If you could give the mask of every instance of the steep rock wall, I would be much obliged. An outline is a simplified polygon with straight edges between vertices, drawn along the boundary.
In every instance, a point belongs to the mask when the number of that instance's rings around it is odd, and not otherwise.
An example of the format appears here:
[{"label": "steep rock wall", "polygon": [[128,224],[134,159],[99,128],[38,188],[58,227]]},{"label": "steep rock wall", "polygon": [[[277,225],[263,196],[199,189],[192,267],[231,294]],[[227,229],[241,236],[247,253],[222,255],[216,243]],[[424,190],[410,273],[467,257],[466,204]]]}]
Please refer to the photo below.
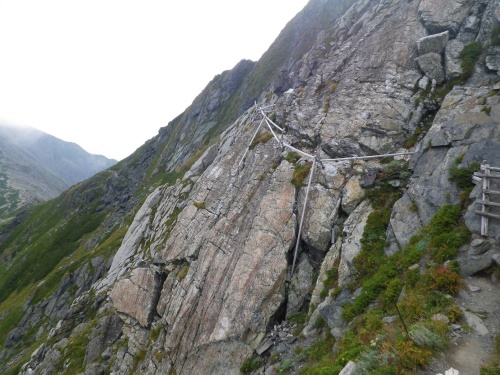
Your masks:
[{"label": "steep rock wall", "polygon": [[[322,163],[315,172],[302,237],[297,239],[297,218],[304,204],[305,188],[291,185],[296,164],[268,136],[253,144],[243,162],[239,164],[261,119],[251,108],[230,126],[181,179],[154,190],[136,215],[108,274],[94,289],[110,295],[113,307],[106,305],[110,314],[116,311],[124,322],[123,335],[129,342],[110,351],[108,368],[116,372],[198,374],[238,373],[241,362],[256,350],[263,354],[267,349],[270,328],[292,312],[311,307],[311,316],[303,332],[309,339],[315,335],[314,321],[322,316],[335,338],[341,338],[347,325],[342,319],[343,304],[363,292],[345,287],[352,281],[356,272],[353,260],[359,252],[366,221],[373,209],[363,190],[383,167],[379,161]],[[428,222],[441,205],[459,202],[459,190],[450,182],[448,171],[459,157],[463,164],[481,160],[498,160],[499,130],[498,118],[499,106],[494,47],[487,47],[488,69],[481,60],[471,78],[439,97],[439,79],[448,80],[462,74],[455,44],[463,45],[477,38],[488,46],[492,28],[498,25],[498,1],[456,1],[441,16],[434,1],[356,1],[317,36],[308,53],[288,65],[260,96],[259,105],[273,105],[267,111],[285,129],[288,143],[322,158],[372,154],[397,151],[414,135],[410,168],[413,173],[407,189],[401,181],[392,181],[404,194],[394,207],[387,236],[389,254],[400,250]],[[320,297],[330,269],[338,270],[339,295]],[[160,157],[171,158],[177,166],[185,156],[179,151],[161,150]],[[296,243],[299,250],[296,274],[288,279]],[[470,205],[467,224],[477,234],[477,220]],[[423,48],[429,37],[439,39],[432,48]],[[209,108],[196,102],[194,114]],[[429,61],[419,58],[431,54]],[[170,144],[181,144],[178,138]]]}]

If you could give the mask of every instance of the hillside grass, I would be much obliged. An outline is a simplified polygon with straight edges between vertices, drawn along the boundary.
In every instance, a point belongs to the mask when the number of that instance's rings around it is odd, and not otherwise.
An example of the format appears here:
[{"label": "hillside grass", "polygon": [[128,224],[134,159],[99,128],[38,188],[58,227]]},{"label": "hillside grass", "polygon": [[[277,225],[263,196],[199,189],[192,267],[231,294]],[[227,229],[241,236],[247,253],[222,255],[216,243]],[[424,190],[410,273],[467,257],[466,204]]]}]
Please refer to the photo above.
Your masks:
[{"label": "hillside grass", "polygon": [[[452,322],[457,322],[461,316],[460,310],[446,295],[455,295],[462,286],[456,263],[444,266],[442,262],[453,258],[459,247],[470,239],[470,234],[461,223],[460,206],[443,206],[436,214],[429,224],[400,252],[392,256],[378,255],[379,261],[374,261],[367,244],[372,244],[367,237],[381,229],[379,223],[375,218],[379,215],[374,211],[366,225],[362,251],[356,259],[358,265],[364,262],[372,266],[359,273],[363,292],[352,303],[344,306],[343,318],[350,323],[350,328],[338,344],[340,349],[336,355],[328,352],[307,364],[299,373],[303,375],[322,374],[337,374],[351,360],[369,373],[375,369],[381,374],[411,374],[424,365],[447,344],[448,336],[448,327],[446,323],[431,320],[433,315],[439,313],[444,315]],[[396,305],[403,319],[391,324],[382,324],[382,316],[398,315]],[[418,263],[426,264],[426,268],[422,271],[411,266]]]}]

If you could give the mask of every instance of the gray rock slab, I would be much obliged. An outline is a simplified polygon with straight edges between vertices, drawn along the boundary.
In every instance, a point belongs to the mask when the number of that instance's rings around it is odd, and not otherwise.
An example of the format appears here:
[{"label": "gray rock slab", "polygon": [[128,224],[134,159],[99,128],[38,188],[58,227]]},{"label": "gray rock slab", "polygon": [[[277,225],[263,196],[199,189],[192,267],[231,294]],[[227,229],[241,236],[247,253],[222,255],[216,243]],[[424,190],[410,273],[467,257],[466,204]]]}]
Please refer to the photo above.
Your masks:
[{"label": "gray rock slab", "polygon": [[486,64],[487,68],[491,71],[497,71],[497,73],[500,69],[500,46],[493,46],[488,49],[488,50],[486,58]]},{"label": "gray rock slab", "polygon": [[440,54],[442,53],[445,47],[448,42],[449,36],[449,31],[444,31],[444,32],[427,36],[417,40],[417,46],[419,55],[424,55],[431,52],[435,53]]},{"label": "gray rock slab", "polygon": [[441,60],[442,60],[441,55],[432,52],[424,55],[418,56],[417,61],[424,74],[432,80],[435,80],[437,84],[442,84],[445,80],[445,74],[443,66]]},{"label": "gray rock slab", "polygon": [[436,33],[448,30],[452,37],[457,34],[469,13],[469,11],[472,5],[472,1],[468,0],[422,0],[419,5],[419,11],[421,15],[422,21],[427,30],[431,33]]},{"label": "gray rock slab", "polygon": [[462,309],[462,311],[464,318],[469,326],[474,330],[474,332],[481,336],[488,335],[489,331],[484,324],[484,322],[476,315],[464,309]]},{"label": "gray rock slab", "polygon": [[445,51],[445,65],[446,75],[447,79],[458,78],[462,74],[461,61],[459,55],[463,48],[465,44],[455,39],[453,39],[446,44]]},{"label": "gray rock slab", "polygon": [[493,255],[491,250],[483,255],[473,257],[469,257],[460,261],[460,271],[462,275],[467,276],[471,276],[478,272],[479,272],[491,266],[493,262],[492,255]]},{"label": "gray rock slab", "polygon": [[265,338],[259,345],[255,350],[258,355],[260,355],[267,351],[270,347],[274,345],[274,343],[272,339],[270,338]]},{"label": "gray rock slab", "polygon": [[342,370],[339,374],[340,375],[354,375],[356,372],[356,365],[353,361],[349,361],[348,363]]}]

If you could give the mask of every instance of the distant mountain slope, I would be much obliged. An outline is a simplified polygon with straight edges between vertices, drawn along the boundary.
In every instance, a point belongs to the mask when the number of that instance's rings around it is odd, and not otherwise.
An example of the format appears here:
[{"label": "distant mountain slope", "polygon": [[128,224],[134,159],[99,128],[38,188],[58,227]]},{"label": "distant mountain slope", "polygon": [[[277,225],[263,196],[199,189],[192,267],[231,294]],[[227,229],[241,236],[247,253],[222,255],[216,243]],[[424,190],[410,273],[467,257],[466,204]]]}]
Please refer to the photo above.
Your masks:
[{"label": "distant mountain slope", "polygon": [[55,137],[33,128],[20,128],[4,126],[0,125],[0,132],[15,145],[19,147],[27,153],[43,167],[61,179],[70,186],[83,180],[115,164],[116,160],[109,159],[104,156],[91,154],[87,152],[81,147],[74,143],[63,141]]},{"label": "distant mountain slope", "polygon": [[14,211],[20,207],[48,200],[57,196],[70,186],[87,178],[117,162],[100,155],[93,155],[88,153],[76,144],[63,141],[57,138],[32,128],[19,128],[0,125],[0,218],[5,219]]}]

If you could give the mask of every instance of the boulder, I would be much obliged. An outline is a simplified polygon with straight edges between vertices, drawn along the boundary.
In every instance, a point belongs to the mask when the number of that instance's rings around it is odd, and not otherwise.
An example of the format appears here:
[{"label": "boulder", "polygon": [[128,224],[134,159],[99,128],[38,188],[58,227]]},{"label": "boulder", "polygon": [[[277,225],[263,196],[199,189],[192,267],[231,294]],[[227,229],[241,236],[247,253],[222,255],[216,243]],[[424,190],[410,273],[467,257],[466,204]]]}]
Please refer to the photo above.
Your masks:
[{"label": "boulder", "polygon": [[86,355],[86,360],[89,365],[96,360],[100,359],[102,354],[107,348],[121,337],[122,332],[123,322],[117,315],[113,314],[104,317],[99,320],[96,326],[93,330],[90,337],[90,341],[87,346]]},{"label": "boulder", "polygon": [[365,193],[364,189],[361,186],[361,179],[365,177],[356,175],[351,177],[345,186],[344,186],[342,198],[341,205],[342,210],[348,214],[352,213],[359,203],[363,200]]},{"label": "boulder", "polygon": [[116,283],[111,291],[110,296],[114,306],[118,312],[125,314],[137,320],[140,325],[144,327],[148,327],[152,321],[162,285],[161,280],[161,275],[150,268],[137,268],[132,271],[130,277],[120,280]]},{"label": "boulder", "polygon": [[387,229],[387,237],[389,244],[385,250],[386,255],[391,255],[408,245],[411,238],[415,233],[423,227],[418,212],[418,204],[412,201],[409,194],[405,193],[402,198],[395,203],[391,216],[389,225]]},{"label": "boulder", "polygon": [[[315,184],[311,186],[308,198],[307,207],[303,223],[302,238],[309,248],[316,252],[324,253],[328,250],[331,239],[331,235],[334,221],[338,214],[338,192],[332,189],[328,189],[319,184]],[[299,197],[298,211],[301,215],[306,191],[305,187],[300,190]]]},{"label": "boulder", "polygon": [[481,336],[483,336],[488,335],[489,331],[486,327],[484,323],[481,318],[480,318],[476,315],[468,311],[463,308],[461,308],[462,313],[467,324],[472,328],[475,333]]},{"label": "boulder", "polygon": [[356,365],[353,361],[349,361],[345,367],[343,368],[339,374],[340,375],[354,375],[356,372]]},{"label": "boulder", "polygon": [[446,31],[441,33],[430,35],[417,40],[417,45],[419,56],[424,55],[432,52],[433,53],[441,54],[448,42],[449,37],[449,33],[450,32]]},{"label": "boulder", "polygon": [[493,263],[493,258],[491,257],[495,254],[492,249],[484,254],[480,255],[481,256],[470,257],[460,260],[460,271],[462,275],[467,276],[471,276],[478,272],[482,271],[490,267]]},{"label": "boulder", "polygon": [[417,61],[424,74],[432,80],[435,80],[437,84],[442,84],[445,80],[445,75],[443,66],[441,60],[442,60],[441,55],[432,52],[424,55],[418,56]]},{"label": "boulder", "polygon": [[430,81],[428,77],[426,75],[419,80],[418,85],[421,90],[425,91],[429,85]]},{"label": "boulder", "polygon": [[291,284],[289,290],[287,310],[287,315],[292,314],[296,312],[300,309],[304,302],[307,296],[311,289],[313,281],[312,277],[313,273],[313,269],[307,257],[303,255],[298,263],[295,273],[292,277]]},{"label": "boulder", "polygon": [[6,339],[5,343],[5,347],[8,348],[13,346],[19,341],[23,338],[22,330],[18,328],[15,328],[9,332]]},{"label": "boulder", "polygon": [[473,3],[473,0],[422,0],[419,5],[419,10],[423,24],[430,33],[439,33],[448,30],[451,37],[455,37],[460,29],[466,18]]},{"label": "boulder", "polygon": [[491,249],[493,245],[492,242],[488,241],[484,239],[475,239],[471,242],[470,247],[470,249],[468,253],[473,256],[480,255],[486,252]]}]

